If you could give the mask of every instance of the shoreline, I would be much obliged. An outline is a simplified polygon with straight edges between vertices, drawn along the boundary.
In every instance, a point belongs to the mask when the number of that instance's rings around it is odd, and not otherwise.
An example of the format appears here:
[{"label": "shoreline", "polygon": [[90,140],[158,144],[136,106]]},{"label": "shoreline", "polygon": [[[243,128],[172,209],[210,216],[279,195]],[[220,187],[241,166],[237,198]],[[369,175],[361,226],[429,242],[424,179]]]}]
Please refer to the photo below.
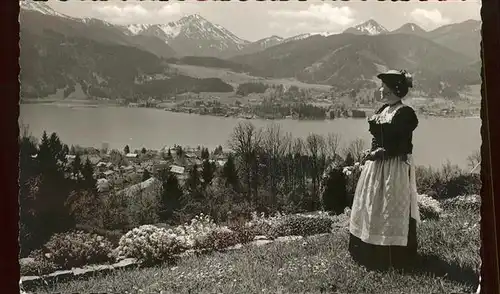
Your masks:
[{"label": "shoreline", "polygon": [[[115,103],[104,102],[102,103],[88,103],[90,100],[72,100],[62,104],[61,101],[20,101],[18,105],[36,105],[47,106],[64,107],[72,109],[83,108],[102,108],[106,107],[127,108],[133,108],[150,109],[169,112],[172,113],[178,113],[210,117],[225,118],[231,118],[251,120],[257,119],[258,120],[287,121],[333,121],[339,119],[365,119],[370,116],[368,113],[366,117],[338,117],[333,119],[323,118],[296,118],[286,117],[280,118],[258,117],[259,116],[249,114],[245,115],[240,114],[238,115],[225,115],[203,114],[195,112],[183,111],[176,111],[171,109],[160,107],[142,107],[122,105]],[[441,118],[452,119],[456,118],[469,119],[475,119],[480,118],[480,115],[443,115],[419,113],[417,111],[417,115],[427,118]]]}]

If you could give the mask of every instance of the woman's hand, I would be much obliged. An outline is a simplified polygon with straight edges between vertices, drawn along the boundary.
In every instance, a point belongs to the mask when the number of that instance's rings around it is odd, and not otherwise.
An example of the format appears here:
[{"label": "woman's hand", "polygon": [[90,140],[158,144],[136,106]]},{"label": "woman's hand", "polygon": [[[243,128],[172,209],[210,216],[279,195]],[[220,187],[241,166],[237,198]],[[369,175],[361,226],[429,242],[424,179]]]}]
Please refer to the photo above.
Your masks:
[{"label": "woman's hand", "polygon": [[372,151],[370,155],[373,159],[371,160],[376,160],[381,158],[383,155],[385,151],[385,149],[383,148],[377,148],[376,150]]},{"label": "woman's hand", "polygon": [[362,154],[361,159],[361,163],[363,163],[367,160],[369,160],[369,157],[371,153],[371,149],[367,149],[363,151]]},{"label": "woman's hand", "polygon": [[369,152],[367,156],[366,155],[365,160],[375,160],[380,159],[383,155],[385,151],[385,149],[380,147],[381,148],[378,148],[373,151]]}]

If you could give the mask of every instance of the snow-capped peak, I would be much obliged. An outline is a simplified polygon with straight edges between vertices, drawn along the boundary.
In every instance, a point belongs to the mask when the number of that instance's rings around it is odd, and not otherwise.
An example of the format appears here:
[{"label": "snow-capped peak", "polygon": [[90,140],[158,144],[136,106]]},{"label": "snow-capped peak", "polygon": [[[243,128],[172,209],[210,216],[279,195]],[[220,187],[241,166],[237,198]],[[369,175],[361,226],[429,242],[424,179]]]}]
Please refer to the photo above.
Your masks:
[{"label": "snow-capped peak", "polygon": [[248,44],[249,42],[241,39],[220,25],[213,24],[198,14],[193,14],[181,18],[177,21],[164,24],[147,25],[141,24],[137,24],[129,25],[126,27],[130,34],[136,35],[144,33],[151,34],[161,38],[168,43],[173,39],[182,36],[183,38],[203,40],[216,40],[224,43],[229,42],[241,46]]},{"label": "snow-capped peak", "polygon": [[296,41],[308,38],[312,36],[314,34],[310,33],[305,33],[301,34],[287,38],[284,41],[283,39],[283,43],[294,41]]},{"label": "snow-capped peak", "polygon": [[20,8],[26,10],[35,11],[43,14],[48,15],[63,17],[67,17],[67,16],[57,12],[51,8],[51,7],[44,3],[34,1],[30,0],[21,0],[20,2],[19,0],[20,6]]},{"label": "snow-capped peak", "polygon": [[150,25],[138,24],[128,25],[124,27],[127,34],[134,35],[142,35],[155,36],[170,45],[175,50],[189,55],[208,54],[218,54],[225,51],[236,51],[241,49],[251,42],[241,39],[222,26],[217,24],[212,23],[198,14],[191,14],[183,17],[176,21],[160,24],[148,24]]},{"label": "snow-capped peak", "polygon": [[266,48],[274,46],[279,44],[283,42],[284,38],[274,35],[268,37],[260,39],[254,42],[253,44],[257,44],[262,48]]},{"label": "snow-capped peak", "polygon": [[284,38],[274,35],[273,36],[267,37],[263,39],[256,41],[262,44],[264,46],[272,45],[278,43],[282,42],[284,39]]},{"label": "snow-capped peak", "polygon": [[372,19],[369,20],[363,23],[353,27],[346,30],[346,32],[355,32],[370,35],[377,35],[387,33],[388,31],[387,29]]},{"label": "snow-capped peak", "polygon": [[315,33],[311,33],[311,35],[320,35],[325,37],[329,37],[328,36],[336,34],[337,33],[329,32],[313,32]]},{"label": "snow-capped peak", "polygon": [[129,30],[128,31],[133,35],[136,35],[142,32],[150,27],[150,25],[142,24],[132,24],[125,27]]}]

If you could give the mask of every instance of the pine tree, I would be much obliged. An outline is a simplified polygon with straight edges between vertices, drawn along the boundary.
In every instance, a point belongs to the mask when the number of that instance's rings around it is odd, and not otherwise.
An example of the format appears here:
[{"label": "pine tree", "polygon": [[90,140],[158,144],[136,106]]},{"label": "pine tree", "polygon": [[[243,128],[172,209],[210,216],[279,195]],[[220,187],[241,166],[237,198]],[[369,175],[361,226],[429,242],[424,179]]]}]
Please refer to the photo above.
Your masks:
[{"label": "pine tree", "polygon": [[68,155],[69,153],[69,148],[67,144],[64,144],[63,147],[63,152],[64,156]]},{"label": "pine tree", "polygon": [[216,147],[214,151],[214,155],[219,155],[223,153],[223,150],[221,145],[217,146],[219,147]]},{"label": "pine tree", "polygon": [[63,145],[60,140],[60,139],[56,133],[52,133],[49,140],[49,146],[50,152],[52,156],[56,162],[64,162],[67,160],[66,159],[63,152]]},{"label": "pine tree", "polygon": [[238,181],[238,177],[235,164],[233,155],[231,154],[230,153],[225,164],[223,168],[222,174],[223,178],[225,178],[227,184],[231,185],[237,192],[238,190],[239,185]]},{"label": "pine tree", "polygon": [[38,226],[31,232],[37,236],[38,241],[43,243],[45,239],[54,233],[63,231],[69,229],[75,224],[70,214],[66,203],[71,187],[69,182],[66,178],[63,166],[59,165],[58,162],[62,154],[62,145],[55,132],[50,139],[44,131],[42,138],[37,159],[39,166],[39,172],[40,176],[37,181],[37,188],[36,199],[33,200],[34,213],[36,216],[35,223],[44,225],[42,227]]},{"label": "pine tree", "polygon": [[71,165],[72,167],[72,172],[77,181],[80,179],[80,174],[82,170],[82,166],[81,159],[79,154],[77,154],[74,159]]},{"label": "pine tree", "polygon": [[203,162],[202,169],[202,173],[203,183],[205,187],[209,185],[212,181],[213,180],[216,168],[215,164],[210,162],[207,158]]},{"label": "pine tree", "polygon": [[82,175],[83,179],[84,189],[90,191],[96,191],[97,181],[94,177],[94,169],[90,160],[87,158],[81,170]]},{"label": "pine tree", "polygon": [[200,176],[198,171],[198,167],[195,163],[192,168],[189,172],[188,178],[186,182],[186,186],[189,192],[191,193],[195,193],[199,191],[200,180]]},{"label": "pine tree", "polygon": [[206,160],[209,159],[210,155],[209,150],[206,148],[202,148],[201,152],[201,156],[202,160]]},{"label": "pine tree", "polygon": [[176,146],[176,154],[178,158],[182,158],[182,157],[184,154],[184,152],[181,146]]},{"label": "pine tree", "polygon": [[150,173],[146,168],[143,173],[142,180],[143,181],[145,181],[149,179],[150,177],[151,179],[151,175]]},{"label": "pine tree", "polygon": [[53,155],[52,156],[52,151],[50,146],[50,142],[46,132],[44,131],[42,135],[41,141],[37,158],[38,162],[39,160],[40,167],[42,174],[49,172],[55,173],[57,170],[57,162]]},{"label": "pine tree", "polygon": [[163,182],[162,187],[163,187],[161,196],[160,207],[160,218],[163,220],[168,220],[172,218],[175,211],[181,208],[182,189],[179,184],[177,177],[172,173],[168,173],[165,180]]}]

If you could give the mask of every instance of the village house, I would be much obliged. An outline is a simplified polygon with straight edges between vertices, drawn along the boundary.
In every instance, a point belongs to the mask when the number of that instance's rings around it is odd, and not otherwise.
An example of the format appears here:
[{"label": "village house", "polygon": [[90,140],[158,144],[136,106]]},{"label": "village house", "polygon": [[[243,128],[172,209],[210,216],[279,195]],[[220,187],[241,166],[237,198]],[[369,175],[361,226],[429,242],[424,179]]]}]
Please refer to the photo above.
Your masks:
[{"label": "village house", "polygon": [[139,183],[131,186],[120,191],[118,193],[130,198],[131,197],[143,197],[152,198],[152,199],[156,198],[161,188],[161,182],[157,179],[155,177],[151,177],[145,181]]},{"label": "village house", "polygon": [[175,165],[171,165],[170,168],[170,172],[171,172],[177,175],[183,175],[185,171],[185,168],[181,166]]},{"label": "village house", "polygon": [[157,174],[159,171],[168,169],[169,166],[168,162],[164,160],[160,160],[159,162],[153,164],[152,168],[152,172],[155,174]]},{"label": "village house", "polygon": [[121,166],[120,169],[125,172],[129,172],[134,171],[135,167],[131,165],[127,166]]},{"label": "village house", "polygon": [[66,155],[66,159],[69,161],[70,160],[74,160],[76,157],[76,155]]},{"label": "village house", "polygon": [[108,180],[108,181],[110,180],[114,180],[115,178],[115,171],[111,170],[106,170],[108,171],[103,172],[101,176],[103,178]]}]

